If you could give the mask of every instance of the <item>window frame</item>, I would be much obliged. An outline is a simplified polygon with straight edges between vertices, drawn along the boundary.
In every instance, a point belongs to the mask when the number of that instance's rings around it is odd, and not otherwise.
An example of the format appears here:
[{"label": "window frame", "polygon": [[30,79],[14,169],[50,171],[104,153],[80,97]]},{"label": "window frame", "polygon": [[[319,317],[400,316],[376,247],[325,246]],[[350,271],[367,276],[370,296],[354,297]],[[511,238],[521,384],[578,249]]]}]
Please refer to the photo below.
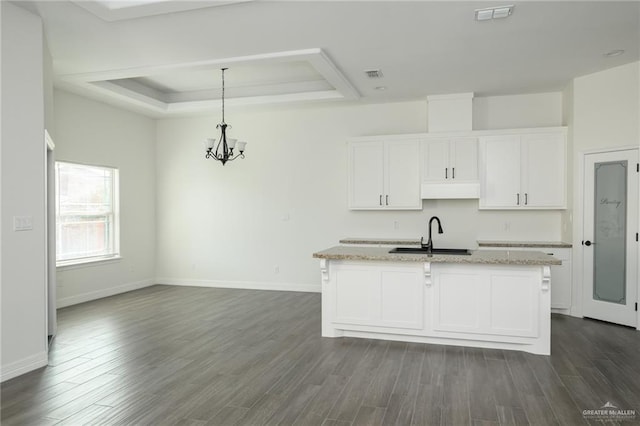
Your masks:
[{"label": "window frame", "polygon": [[120,170],[116,167],[68,161],[55,160],[55,207],[56,229],[56,248],[59,235],[60,225],[60,194],[59,164],[64,164],[89,168],[94,169],[105,169],[111,171],[113,176],[111,184],[112,204],[111,210],[113,229],[111,237],[113,240],[111,253],[99,255],[77,257],[70,259],[59,260],[57,251],[56,254],[56,268],[64,268],[78,266],[89,266],[92,264],[103,262],[108,262],[121,259],[120,246]]}]

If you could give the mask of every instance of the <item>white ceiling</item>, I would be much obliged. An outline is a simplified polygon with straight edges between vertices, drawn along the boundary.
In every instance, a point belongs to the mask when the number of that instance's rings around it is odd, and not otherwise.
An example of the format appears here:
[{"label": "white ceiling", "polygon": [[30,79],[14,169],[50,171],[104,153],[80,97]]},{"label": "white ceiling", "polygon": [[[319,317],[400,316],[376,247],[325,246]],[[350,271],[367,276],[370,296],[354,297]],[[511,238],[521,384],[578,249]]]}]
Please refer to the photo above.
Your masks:
[{"label": "white ceiling", "polygon": [[[640,59],[640,2],[552,1],[535,2],[439,1],[176,1],[66,1],[18,2],[43,17],[48,45],[54,61],[55,85],[155,116],[219,109],[220,67],[230,67],[225,75],[228,101],[237,105],[344,100],[363,103],[423,99],[428,95],[474,91],[479,96],[559,91],[573,78]],[[475,22],[474,9],[515,4],[513,15],[506,19]],[[384,78],[368,79],[363,70],[381,68]],[[607,58],[604,53],[623,48],[624,54]]]}]

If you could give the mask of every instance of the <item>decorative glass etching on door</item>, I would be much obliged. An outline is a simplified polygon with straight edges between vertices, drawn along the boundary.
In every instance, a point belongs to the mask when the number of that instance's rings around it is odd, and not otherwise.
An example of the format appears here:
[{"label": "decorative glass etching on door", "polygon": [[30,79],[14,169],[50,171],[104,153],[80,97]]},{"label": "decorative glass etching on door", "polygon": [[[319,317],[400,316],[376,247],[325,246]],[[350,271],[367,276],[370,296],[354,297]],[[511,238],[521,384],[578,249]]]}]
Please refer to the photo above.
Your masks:
[{"label": "decorative glass etching on door", "polygon": [[594,263],[593,298],[600,301],[622,304],[626,304],[626,246],[627,178],[627,161],[596,163],[594,173],[595,178],[594,245]]}]

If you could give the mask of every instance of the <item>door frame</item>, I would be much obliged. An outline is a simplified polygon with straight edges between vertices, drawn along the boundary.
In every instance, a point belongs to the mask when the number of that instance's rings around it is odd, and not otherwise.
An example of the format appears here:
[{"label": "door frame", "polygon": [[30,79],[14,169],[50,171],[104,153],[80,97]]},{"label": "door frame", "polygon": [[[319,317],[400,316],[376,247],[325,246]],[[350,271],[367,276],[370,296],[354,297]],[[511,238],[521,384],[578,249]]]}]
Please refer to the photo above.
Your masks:
[{"label": "door frame", "polygon": [[45,129],[45,197],[45,226],[46,242],[45,246],[46,258],[46,321],[47,335],[49,339],[48,344],[49,348],[57,332],[57,308],[56,251],[56,237],[55,194],[55,145],[47,129]]},{"label": "door frame", "polygon": [[[583,309],[584,305],[584,281],[583,272],[584,264],[583,260],[584,252],[584,248],[581,243],[583,241],[584,219],[585,177],[584,175],[586,155],[633,150],[639,151],[640,156],[640,149],[638,145],[629,145],[625,146],[595,149],[582,151],[578,153],[574,175],[576,179],[574,198],[573,227],[573,275],[571,315],[580,317],[584,317]],[[640,331],[640,309],[636,313],[636,330]],[[640,269],[640,248],[636,262],[636,267]],[[640,217],[636,225],[637,232],[640,232]],[[638,296],[640,299],[640,280],[638,280]],[[639,188],[638,199],[640,205],[640,190]]]}]

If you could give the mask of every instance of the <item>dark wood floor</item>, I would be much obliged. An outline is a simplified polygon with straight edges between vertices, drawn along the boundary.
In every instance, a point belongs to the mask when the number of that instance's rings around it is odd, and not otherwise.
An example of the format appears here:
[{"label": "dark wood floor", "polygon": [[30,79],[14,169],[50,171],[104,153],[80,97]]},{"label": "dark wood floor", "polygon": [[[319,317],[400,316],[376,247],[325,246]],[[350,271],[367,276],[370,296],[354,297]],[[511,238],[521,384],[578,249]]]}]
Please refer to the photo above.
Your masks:
[{"label": "dark wood floor", "polygon": [[621,409],[638,411],[635,423],[640,423],[640,332],[596,321],[554,316],[552,322],[552,357],[538,356],[518,352],[355,339],[320,338],[320,294],[155,286],[63,309],[58,311],[59,331],[51,352],[49,366],[2,384],[1,425],[70,424],[227,425],[296,424],[303,425],[482,424],[586,424],[582,410],[601,408],[607,401]]}]

